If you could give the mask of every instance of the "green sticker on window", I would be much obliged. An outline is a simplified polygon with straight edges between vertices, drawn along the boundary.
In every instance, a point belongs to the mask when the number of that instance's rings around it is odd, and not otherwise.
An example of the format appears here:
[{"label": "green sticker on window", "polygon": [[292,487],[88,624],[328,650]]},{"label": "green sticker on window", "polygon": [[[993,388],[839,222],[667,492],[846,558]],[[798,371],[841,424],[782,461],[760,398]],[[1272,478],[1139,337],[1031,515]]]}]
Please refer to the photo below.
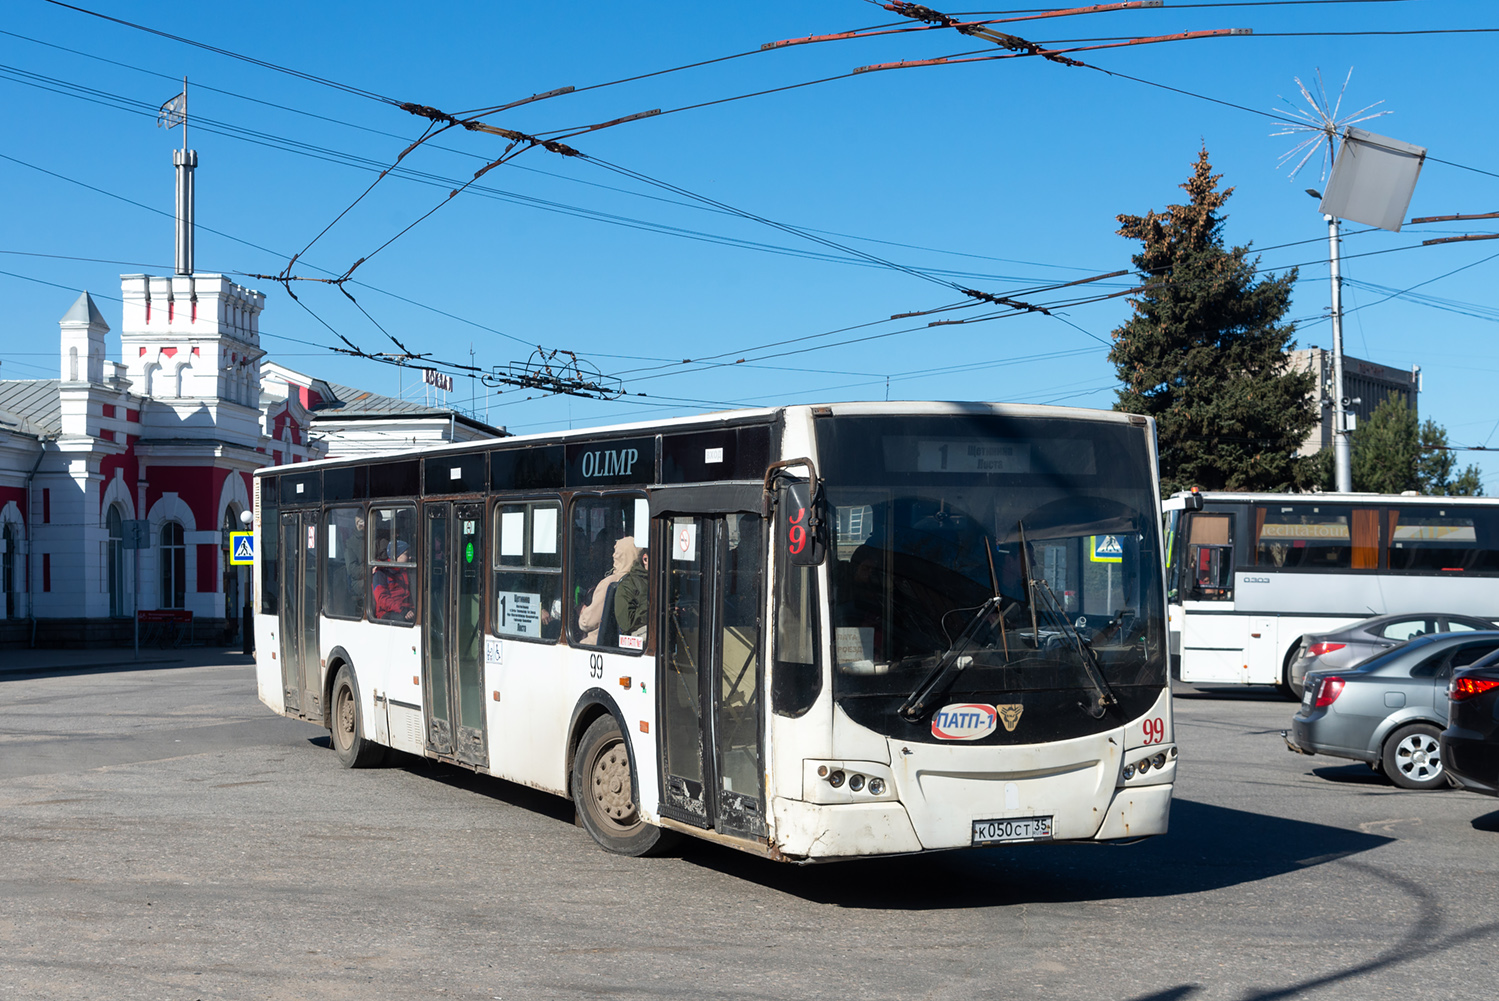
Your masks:
[{"label": "green sticker on window", "polygon": [[468,542],[465,546],[465,563],[473,563],[475,548],[473,542]]}]

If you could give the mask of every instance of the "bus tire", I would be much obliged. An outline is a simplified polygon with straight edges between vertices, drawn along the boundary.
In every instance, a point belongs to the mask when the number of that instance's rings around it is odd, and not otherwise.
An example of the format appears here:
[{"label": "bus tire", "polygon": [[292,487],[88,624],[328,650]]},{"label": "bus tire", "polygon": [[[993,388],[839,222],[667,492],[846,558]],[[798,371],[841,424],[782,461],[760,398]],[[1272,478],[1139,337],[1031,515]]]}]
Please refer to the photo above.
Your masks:
[{"label": "bus tire", "polygon": [[571,778],[572,796],[580,823],[601,847],[613,853],[637,857],[663,852],[675,842],[673,834],[644,821],[635,802],[629,746],[614,718],[606,713],[594,720],[583,734],[574,757]]},{"label": "bus tire", "polygon": [[1386,739],[1382,752],[1383,772],[1390,781],[1404,789],[1427,790],[1448,787],[1448,778],[1440,757],[1439,739],[1440,729],[1430,724],[1416,723],[1399,728]]},{"label": "bus tire", "polygon": [[331,742],[341,764],[347,768],[364,768],[376,766],[384,762],[386,747],[366,738],[361,709],[352,669],[346,664],[340,667],[332,687],[331,706]]},{"label": "bus tire", "polygon": [[1291,669],[1301,648],[1301,640],[1291,647],[1284,660],[1280,680],[1276,685],[1276,691],[1284,697],[1298,702],[1302,699],[1302,694],[1291,681]]}]

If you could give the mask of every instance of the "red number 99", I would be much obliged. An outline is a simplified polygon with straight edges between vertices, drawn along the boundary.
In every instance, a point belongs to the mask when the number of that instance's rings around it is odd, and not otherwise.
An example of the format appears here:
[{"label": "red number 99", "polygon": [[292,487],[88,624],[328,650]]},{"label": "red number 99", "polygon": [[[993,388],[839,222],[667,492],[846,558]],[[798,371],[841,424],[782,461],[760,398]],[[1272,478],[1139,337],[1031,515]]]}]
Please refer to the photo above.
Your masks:
[{"label": "red number 99", "polygon": [[792,554],[798,554],[802,552],[807,542],[807,532],[805,526],[798,524],[793,524],[790,528],[788,534],[788,551]]},{"label": "red number 99", "polygon": [[1153,718],[1143,721],[1144,743],[1149,744],[1158,743],[1164,740],[1164,720],[1160,718]]}]

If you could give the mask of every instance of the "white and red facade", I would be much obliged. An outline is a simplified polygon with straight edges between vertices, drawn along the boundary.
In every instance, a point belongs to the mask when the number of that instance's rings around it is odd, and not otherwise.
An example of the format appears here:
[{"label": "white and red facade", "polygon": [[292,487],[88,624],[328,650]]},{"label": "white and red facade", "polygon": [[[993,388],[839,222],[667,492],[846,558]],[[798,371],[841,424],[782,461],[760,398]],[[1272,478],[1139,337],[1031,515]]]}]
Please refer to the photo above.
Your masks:
[{"label": "white and red facade", "polygon": [[[105,337],[110,328],[89,294],[81,296],[61,321],[59,379],[0,381],[0,634],[0,644],[97,645],[129,642],[136,610],[179,608],[193,612],[193,638],[206,641],[233,635],[248,576],[228,563],[227,532],[251,506],[251,472],[259,466],[307,461],[328,454],[327,436],[310,434],[316,397],[313,381],[282,370],[263,393],[259,320],[265,296],[216,274],[170,276],[122,275],[121,361],[106,361]],[[130,550],[125,522],[146,521],[148,546]]]}]

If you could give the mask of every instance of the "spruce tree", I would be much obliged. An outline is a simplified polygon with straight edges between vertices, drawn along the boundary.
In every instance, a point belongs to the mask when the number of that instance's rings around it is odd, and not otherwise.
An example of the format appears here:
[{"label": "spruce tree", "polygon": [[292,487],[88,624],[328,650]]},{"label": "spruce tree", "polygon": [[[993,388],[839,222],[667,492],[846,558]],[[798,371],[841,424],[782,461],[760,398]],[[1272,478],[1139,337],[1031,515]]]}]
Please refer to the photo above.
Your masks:
[{"label": "spruce tree", "polygon": [[1408,490],[1419,491],[1423,486],[1418,475],[1418,464],[1421,456],[1419,428],[1416,413],[1396,393],[1391,393],[1374,410],[1367,419],[1359,422],[1350,439],[1352,483],[1355,491],[1381,493],[1400,493]]},{"label": "spruce tree", "polygon": [[1134,317],[1114,332],[1110,357],[1123,384],[1113,409],[1153,416],[1157,421],[1162,487],[1167,493],[1185,488],[1280,491],[1298,483],[1297,449],[1317,420],[1309,398],[1315,375],[1291,371],[1289,355],[1295,325],[1284,321],[1297,271],[1258,280],[1248,246],[1224,247],[1222,208],[1234,189],[1217,189],[1222,175],[1212,174],[1207,149],[1202,149],[1187,183],[1188,202],[1141,216],[1119,214],[1119,234],[1144,245],[1131,259],[1146,284],[1132,304]]},{"label": "spruce tree", "polygon": [[[1456,461],[1449,447],[1446,429],[1429,418],[1418,425],[1417,414],[1396,393],[1391,393],[1353,433],[1350,440],[1353,489],[1361,492],[1396,493],[1411,490],[1424,495],[1479,496],[1483,490],[1478,468],[1471,464],[1455,479],[1451,476]],[[1324,489],[1331,489],[1330,480],[1322,484]]]}]

